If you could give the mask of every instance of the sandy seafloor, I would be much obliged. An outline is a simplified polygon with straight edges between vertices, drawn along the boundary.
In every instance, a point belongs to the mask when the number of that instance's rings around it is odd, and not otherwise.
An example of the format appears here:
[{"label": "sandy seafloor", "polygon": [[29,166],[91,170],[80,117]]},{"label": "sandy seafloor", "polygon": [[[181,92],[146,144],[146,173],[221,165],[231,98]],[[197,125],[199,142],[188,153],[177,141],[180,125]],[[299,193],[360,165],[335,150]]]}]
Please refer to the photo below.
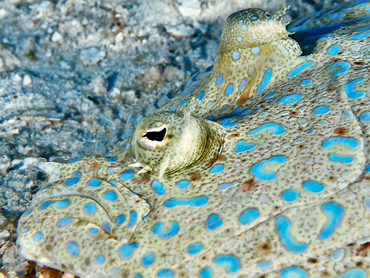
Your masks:
[{"label": "sandy seafloor", "polygon": [[193,73],[211,65],[216,54],[222,29],[228,15],[241,9],[256,7],[273,12],[284,6],[291,5],[285,20],[290,21],[299,16],[335,4],[333,0],[182,0],[114,0],[108,1],[86,0],[0,0],[0,221],[0,277],[35,277],[34,266],[20,257],[15,246],[17,219],[29,208],[32,195],[37,192],[45,178],[45,174],[32,165],[38,160],[63,162],[72,158],[74,150],[93,143],[97,132],[108,132],[116,126],[123,126],[128,114],[139,107],[145,106],[162,94],[180,85],[182,80]]}]

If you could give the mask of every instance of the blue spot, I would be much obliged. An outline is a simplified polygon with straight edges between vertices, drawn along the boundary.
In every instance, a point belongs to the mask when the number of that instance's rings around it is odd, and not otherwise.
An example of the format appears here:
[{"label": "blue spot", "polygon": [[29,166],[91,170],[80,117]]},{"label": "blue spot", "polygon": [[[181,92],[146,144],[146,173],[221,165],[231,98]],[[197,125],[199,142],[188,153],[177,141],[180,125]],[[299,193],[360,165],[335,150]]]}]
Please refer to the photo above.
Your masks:
[{"label": "blue spot", "polygon": [[286,156],[274,156],[269,159],[265,160],[260,161],[262,162],[256,164],[252,166],[251,171],[251,173],[257,177],[259,179],[263,181],[269,181],[275,179],[277,173],[265,171],[263,168],[264,168],[264,166],[270,163],[278,163],[282,164],[286,162],[287,161],[285,157]]},{"label": "blue spot", "polygon": [[162,195],[166,192],[163,187],[163,186],[158,180],[154,180],[152,183],[151,187],[152,185],[152,187],[158,195]]},{"label": "blue spot", "polygon": [[298,197],[300,194],[300,192],[296,190],[285,190],[287,191],[283,192],[282,197],[283,200],[288,202],[292,202],[296,201]]},{"label": "blue spot", "polygon": [[329,48],[328,53],[329,55],[333,55],[337,54],[340,50],[340,46],[336,45],[333,45]]},{"label": "blue spot", "polygon": [[261,93],[265,88],[268,83],[271,79],[272,75],[272,69],[268,69],[265,73],[261,82],[261,83],[257,89],[257,94]]},{"label": "blue spot", "polygon": [[73,178],[77,178],[81,177],[82,174],[81,173],[76,171],[77,172],[73,172],[72,176]]},{"label": "blue spot", "polygon": [[334,232],[335,228],[339,225],[344,214],[344,211],[342,207],[337,204],[333,202],[329,203],[327,203],[323,205],[322,206],[323,212],[327,215],[328,219],[327,223],[326,224],[323,228],[319,235],[319,238],[323,240],[328,239]]},{"label": "blue spot", "polygon": [[210,173],[215,174],[213,173],[218,173],[224,170],[224,165],[220,164],[216,165],[210,169]]},{"label": "blue spot", "polygon": [[176,111],[176,107],[174,107],[167,112],[172,113]]},{"label": "blue spot", "polygon": [[207,105],[207,107],[212,107],[213,103],[214,102],[208,102]]},{"label": "blue spot", "polygon": [[70,186],[76,184],[78,182],[79,178],[70,178],[72,179],[68,179],[64,184],[66,186]]},{"label": "blue spot", "polygon": [[313,62],[309,61],[306,62],[299,65],[291,71],[288,73],[288,77],[293,77],[295,76],[307,68],[313,65]]},{"label": "blue spot", "polygon": [[370,32],[366,33],[357,34],[352,36],[351,39],[359,39],[370,36]]},{"label": "blue spot", "polygon": [[245,87],[246,83],[246,79],[245,78],[241,80],[239,88],[240,91],[243,91]]},{"label": "blue spot", "polygon": [[104,222],[102,226],[105,231],[109,233],[110,231],[110,227],[109,223],[105,222]]},{"label": "blue spot", "polygon": [[188,247],[188,253],[189,255],[193,255],[201,251],[204,247],[202,243],[198,242],[198,243],[193,244]]},{"label": "blue spot", "polygon": [[111,167],[112,168],[108,168],[107,171],[109,174],[110,174],[114,172],[115,168]]},{"label": "blue spot", "polygon": [[114,201],[118,198],[117,197],[116,193],[112,191],[109,191],[105,193],[104,192],[103,196],[106,200],[110,201]]},{"label": "blue spot", "polygon": [[96,187],[100,185],[101,183],[102,182],[98,179],[93,179],[91,180],[86,184],[90,187]]},{"label": "blue spot", "polygon": [[302,95],[296,94],[291,94],[293,95],[288,95],[281,98],[278,102],[280,103],[291,104],[295,103],[301,99],[302,97]]},{"label": "blue spot", "polygon": [[338,137],[332,137],[322,143],[322,147],[327,148],[329,148],[336,144],[340,144],[353,148],[357,148],[359,145],[358,141],[352,138]]},{"label": "blue spot", "polygon": [[150,266],[154,261],[154,257],[155,258],[153,253],[151,252],[146,253],[142,258],[142,262],[141,260],[143,266],[146,267]]},{"label": "blue spot", "polygon": [[216,80],[216,85],[220,85],[223,81],[223,76],[221,75],[219,75]]},{"label": "blue spot", "polygon": [[204,91],[200,92],[196,98],[199,100],[201,100],[202,99],[204,95]]},{"label": "blue spot", "polygon": [[72,257],[77,257],[79,253],[79,248],[77,244],[78,243],[72,242],[71,242],[66,245],[66,250],[71,256]]},{"label": "blue spot", "polygon": [[312,84],[312,80],[310,79],[306,79],[301,81],[301,85],[304,86],[311,85]]},{"label": "blue spot", "polygon": [[239,59],[240,57],[240,52],[236,51],[235,50],[232,54],[232,58],[235,60]]},{"label": "blue spot", "polygon": [[338,14],[330,15],[329,18],[334,19],[342,17],[344,17],[346,14],[341,13],[343,14]]},{"label": "blue spot", "polygon": [[338,277],[339,278],[366,278],[367,276],[366,272],[362,269],[361,268],[357,268],[348,271]]},{"label": "blue spot", "polygon": [[27,233],[29,230],[29,228],[28,227],[24,228],[21,232],[22,233]]},{"label": "blue spot", "polygon": [[179,105],[178,104],[178,108],[179,108],[184,104],[190,100],[188,99],[181,101]]},{"label": "blue spot", "polygon": [[260,214],[258,210],[254,208],[253,208],[245,210],[240,216],[239,219],[239,223],[243,225],[249,224],[250,223],[256,219],[260,216]]},{"label": "blue spot", "polygon": [[266,261],[263,261],[259,263],[258,266],[259,269],[267,269],[271,267],[271,263],[270,263]]},{"label": "blue spot", "polygon": [[281,216],[276,219],[276,225],[278,233],[282,242],[288,250],[294,253],[301,253],[307,250],[307,244],[303,243],[297,243],[289,234],[289,232],[291,228],[291,224],[289,220],[285,217]]},{"label": "blue spot", "polygon": [[227,256],[228,255],[220,255],[215,258],[214,263],[219,266],[226,266],[227,268],[228,273],[235,273],[240,270],[240,263],[237,258],[231,255]]},{"label": "blue spot", "polygon": [[95,228],[91,228],[90,230],[89,228],[88,234],[91,236],[96,234],[100,231],[99,230]]},{"label": "blue spot", "polygon": [[86,152],[82,150],[79,150],[75,152],[73,156],[79,156],[77,155],[82,154]]},{"label": "blue spot", "polygon": [[108,162],[113,162],[117,161],[118,158],[116,157],[107,157],[106,160]]},{"label": "blue spot", "polygon": [[335,76],[341,74],[345,72],[350,68],[350,64],[346,62],[341,61],[336,63],[335,63],[327,68],[330,69],[337,66],[340,66],[341,68],[331,73],[332,76]]},{"label": "blue spot", "polygon": [[188,205],[198,207],[206,205],[208,202],[208,198],[203,196],[204,197],[200,197],[188,199],[180,199],[174,198],[170,199],[165,202],[164,206],[168,208],[172,208],[181,205]]},{"label": "blue spot", "polygon": [[178,226],[177,222],[173,221],[168,224],[169,228],[168,230],[166,229],[164,229],[164,224],[161,222],[160,222],[153,226],[152,232],[156,235],[162,238],[162,239],[166,239],[170,237],[174,236],[178,233],[179,229],[179,224]]},{"label": "blue spot", "polygon": [[231,119],[230,118],[226,118],[221,121],[221,125],[225,126],[226,127],[232,127],[238,124],[235,122],[230,123]]},{"label": "blue spot", "polygon": [[157,273],[156,277],[159,278],[173,278],[174,276],[173,272],[169,269],[162,269]]},{"label": "blue spot", "polygon": [[117,182],[115,181],[109,181],[109,184],[113,185],[111,186],[116,186]]},{"label": "blue spot", "polygon": [[88,214],[92,214],[96,212],[97,210],[96,205],[93,203],[89,203],[85,205],[84,208],[84,212]]},{"label": "blue spot", "polygon": [[370,112],[367,111],[367,112],[362,113],[360,117],[360,120],[363,121],[370,121]]},{"label": "blue spot", "polygon": [[130,171],[123,172],[120,176],[120,180],[127,180],[131,179],[134,175],[134,174],[133,170],[128,170]]},{"label": "blue spot", "polygon": [[251,109],[247,109],[243,111],[242,112],[242,108],[240,107],[238,108],[233,112],[232,113],[233,116],[237,115],[246,114],[251,111],[249,110]]},{"label": "blue spot", "polygon": [[103,255],[98,255],[95,259],[96,264],[100,264],[99,265],[103,263],[104,263],[105,259],[105,256]]},{"label": "blue spot", "polygon": [[71,218],[60,218],[62,219],[58,220],[57,225],[61,227],[66,225],[72,222],[74,220]]},{"label": "blue spot", "polygon": [[178,188],[182,189],[186,189],[190,184],[189,181],[185,180],[183,180],[181,181],[176,184]]},{"label": "blue spot", "polygon": [[54,203],[56,202],[54,201],[49,201],[51,202],[46,202],[42,204],[39,208],[39,210],[44,210],[45,209]]},{"label": "blue spot", "polygon": [[230,187],[231,185],[232,184],[224,183],[220,185],[219,184],[219,189],[222,190],[224,190]]},{"label": "blue spot", "polygon": [[206,119],[212,121],[213,120],[213,116],[210,116]]},{"label": "blue spot", "polygon": [[367,93],[363,92],[358,92],[354,90],[354,87],[355,85],[363,80],[363,78],[358,78],[360,79],[356,79],[350,82],[344,86],[344,90],[349,98],[358,98],[363,96]]},{"label": "blue spot", "polygon": [[[115,267],[117,268],[113,268],[111,271],[112,274],[116,274],[119,273],[119,268]],[[133,277],[135,278],[141,278],[143,277],[139,274],[138,274]]]},{"label": "blue spot", "polygon": [[257,146],[254,144],[245,144],[247,143],[243,140],[242,140],[238,142],[237,141],[236,149],[235,147],[235,152],[238,153],[253,149]]},{"label": "blue spot", "polygon": [[223,225],[223,221],[222,221],[221,217],[216,214],[211,214],[208,219],[206,225],[207,229],[211,230],[212,231],[217,229]]},{"label": "blue spot", "polygon": [[134,251],[137,247],[137,243],[133,243],[121,246],[118,252],[121,259],[125,260],[129,259],[132,255]]},{"label": "blue spot", "polygon": [[283,133],[284,133],[285,128],[281,125],[278,125],[274,123],[266,123],[268,124],[264,124],[257,128],[249,132],[248,135],[254,135],[266,129],[272,129],[273,131],[273,135],[279,135]]},{"label": "blue spot", "polygon": [[188,94],[193,91],[194,91],[194,88],[190,88],[192,89],[189,89],[182,93],[181,96],[187,95]]},{"label": "blue spot", "polygon": [[303,30],[307,28],[307,25],[301,25],[301,26],[289,28],[289,32],[297,32]]},{"label": "blue spot", "polygon": [[81,160],[83,158],[78,158],[76,159],[75,159],[69,162],[69,164],[71,164]]},{"label": "blue spot", "polygon": [[318,115],[326,114],[326,113],[330,112],[330,108],[326,106],[318,106],[320,107],[316,107],[313,111],[313,114]]},{"label": "blue spot", "polygon": [[115,219],[115,223],[118,225],[120,225],[125,221],[126,217],[126,216],[122,214],[122,215],[116,217]]},{"label": "blue spot", "polygon": [[40,232],[35,233],[32,237],[32,239],[36,242],[40,241],[42,237],[42,233]]},{"label": "blue spot", "polygon": [[271,93],[265,96],[267,97],[264,98],[268,99],[273,97],[277,94],[275,93]]},{"label": "blue spot", "polygon": [[200,274],[199,278],[212,278],[212,273],[211,268],[206,268],[202,270]]},{"label": "blue spot", "polygon": [[332,260],[337,261],[337,260],[341,260],[344,256],[344,251],[343,249],[339,249],[339,250],[334,251],[331,255]]},{"label": "blue spot", "polygon": [[289,278],[293,277],[300,278],[309,278],[309,277],[305,271],[298,267],[289,267],[285,269],[280,273],[280,278]]},{"label": "blue spot", "polygon": [[307,181],[303,184],[303,188],[310,193],[317,193],[321,192],[324,188],[324,186],[322,184],[315,181],[309,180],[311,181]]},{"label": "blue spot", "polygon": [[333,154],[329,154],[329,159],[334,162],[338,162],[337,161],[345,163],[350,163],[355,159],[351,156],[340,156]]},{"label": "blue spot", "polygon": [[129,228],[133,226],[136,222],[137,220],[137,212],[135,211],[130,211],[130,217],[128,225]]},{"label": "blue spot", "polygon": [[228,96],[229,95],[233,92],[234,88],[232,84],[229,84],[226,89],[225,92],[225,96]]},{"label": "blue spot", "polygon": [[370,172],[370,166],[369,164],[366,168],[366,171]]}]

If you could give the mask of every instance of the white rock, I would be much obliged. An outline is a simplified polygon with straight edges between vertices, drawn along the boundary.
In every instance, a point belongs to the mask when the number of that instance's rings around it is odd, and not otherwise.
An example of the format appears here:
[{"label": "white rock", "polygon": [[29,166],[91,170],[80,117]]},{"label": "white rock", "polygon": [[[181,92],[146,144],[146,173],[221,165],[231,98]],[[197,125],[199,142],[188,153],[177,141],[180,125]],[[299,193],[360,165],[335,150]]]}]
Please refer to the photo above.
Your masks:
[{"label": "white rock", "polygon": [[2,59],[0,57],[0,70],[4,65],[4,63]]},{"label": "white rock", "polygon": [[95,64],[105,58],[106,53],[94,47],[93,47],[81,51],[80,58],[85,65]]},{"label": "white rock", "polygon": [[192,27],[182,24],[179,25],[167,28],[167,32],[171,34],[173,36],[177,37],[190,36],[194,34],[195,32],[195,31]]},{"label": "white rock", "polygon": [[120,32],[116,34],[115,38],[115,42],[120,42],[124,40],[124,37],[122,32]]},{"label": "white rock", "polygon": [[2,9],[4,8],[0,9],[0,19],[6,18],[8,16],[8,12],[4,9]]},{"label": "white rock", "polygon": [[178,9],[183,16],[195,18],[196,17],[200,14],[201,10],[201,2],[200,4],[199,0],[183,0]]},{"label": "white rock", "polygon": [[23,84],[23,86],[27,86],[31,84],[32,82],[32,80],[30,76],[28,75],[24,75],[23,80],[22,86]]},{"label": "white rock", "polygon": [[23,79],[22,78],[19,74],[16,74],[13,78],[15,79],[13,80],[19,83],[21,83]]},{"label": "white rock", "polygon": [[54,42],[58,42],[63,40],[63,36],[58,32],[57,31],[53,33],[51,37],[51,41]]}]

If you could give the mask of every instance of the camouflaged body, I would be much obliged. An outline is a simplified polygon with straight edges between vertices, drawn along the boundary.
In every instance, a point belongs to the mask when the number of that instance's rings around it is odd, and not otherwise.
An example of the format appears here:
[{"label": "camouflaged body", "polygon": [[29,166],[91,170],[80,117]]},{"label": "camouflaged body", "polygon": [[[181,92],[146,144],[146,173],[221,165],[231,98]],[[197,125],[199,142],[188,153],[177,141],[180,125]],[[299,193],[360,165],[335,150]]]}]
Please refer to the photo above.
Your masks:
[{"label": "camouflaged body", "polygon": [[237,12],[229,17],[221,38],[220,49],[213,67],[193,76],[182,90],[165,95],[146,109],[137,110],[127,121],[123,142],[116,143],[113,150],[104,155],[76,159],[68,164],[48,163],[39,166],[49,174],[46,186],[34,196],[31,208],[19,219],[17,244],[22,255],[31,260],[84,277],[302,277],[369,277],[370,217],[370,168],[369,164],[370,98],[369,60],[370,54],[370,3],[361,1],[348,5],[341,5],[330,11],[324,11],[290,25],[288,31],[294,32],[307,55],[301,56],[299,44],[290,37],[281,20],[284,9],[271,16],[258,8]]}]

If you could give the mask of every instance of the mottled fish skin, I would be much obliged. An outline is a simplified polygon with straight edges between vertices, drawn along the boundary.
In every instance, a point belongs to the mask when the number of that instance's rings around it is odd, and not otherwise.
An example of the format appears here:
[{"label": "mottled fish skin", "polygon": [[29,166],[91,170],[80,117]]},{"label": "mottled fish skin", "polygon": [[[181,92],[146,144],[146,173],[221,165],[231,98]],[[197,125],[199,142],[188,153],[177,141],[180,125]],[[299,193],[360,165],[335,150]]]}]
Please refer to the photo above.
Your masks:
[{"label": "mottled fish skin", "polygon": [[[285,9],[271,15],[259,9],[249,9],[232,14],[227,20],[214,66],[194,75],[182,89],[164,96],[149,107],[135,112],[127,121],[123,142],[113,143],[99,142],[96,147],[114,144],[114,150],[91,157],[79,157],[68,164],[44,163],[38,166],[48,173],[48,182],[33,198],[31,208],[19,220],[17,246],[25,258],[83,277],[282,277],[360,277],[369,277],[370,217],[370,176],[369,153],[370,123],[370,80],[369,76],[370,46],[370,2],[360,1],[347,5],[341,5],[291,24],[287,32],[281,20]],[[288,36],[291,32],[304,48],[303,57],[299,44]]]}]

